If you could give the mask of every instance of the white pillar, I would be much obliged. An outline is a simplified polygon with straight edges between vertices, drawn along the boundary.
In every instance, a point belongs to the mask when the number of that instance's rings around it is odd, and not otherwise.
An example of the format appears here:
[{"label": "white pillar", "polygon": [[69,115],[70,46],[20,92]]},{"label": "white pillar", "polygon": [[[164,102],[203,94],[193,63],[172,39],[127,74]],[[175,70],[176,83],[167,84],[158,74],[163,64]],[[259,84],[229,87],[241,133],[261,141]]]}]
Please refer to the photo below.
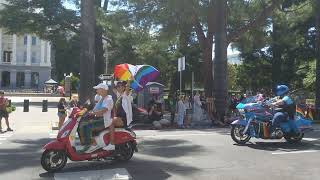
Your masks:
[{"label": "white pillar", "polygon": [[12,59],[11,63],[12,65],[16,65],[17,61],[17,36],[18,35],[14,34],[12,40]]},{"label": "white pillar", "polygon": [[2,29],[0,29],[0,62],[2,62],[2,55],[3,57],[2,48]]},{"label": "white pillar", "polygon": [[51,43],[49,42],[47,42],[47,62],[46,62],[48,66],[51,65]]},{"label": "white pillar", "polygon": [[27,58],[26,65],[31,65],[31,42],[32,40],[30,35],[27,35]]},{"label": "white pillar", "polygon": [[25,87],[27,88],[31,88],[31,71],[30,70],[26,70],[25,73]]},{"label": "white pillar", "polygon": [[45,61],[45,41],[44,40],[40,40],[41,44],[41,50],[40,61],[40,65],[43,66],[46,64]]}]

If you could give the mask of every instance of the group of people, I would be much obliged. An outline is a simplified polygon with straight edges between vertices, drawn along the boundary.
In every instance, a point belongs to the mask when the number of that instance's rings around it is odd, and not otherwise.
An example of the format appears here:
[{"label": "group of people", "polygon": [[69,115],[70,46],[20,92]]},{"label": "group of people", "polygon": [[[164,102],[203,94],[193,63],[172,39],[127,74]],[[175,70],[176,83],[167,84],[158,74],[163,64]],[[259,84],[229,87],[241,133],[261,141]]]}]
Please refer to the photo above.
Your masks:
[{"label": "group of people", "polygon": [[9,119],[9,111],[8,113],[7,108],[9,105],[9,101],[8,99],[4,97],[4,91],[0,91],[0,133],[1,133],[5,132],[2,129],[2,120],[4,117],[7,128],[7,131],[14,131],[10,128]]},{"label": "group of people", "polygon": [[176,100],[174,96],[170,95],[168,97],[167,105],[171,115],[171,122],[173,125],[175,118],[176,113],[177,115],[177,124],[179,128],[189,128],[191,123],[192,118],[193,119],[197,119],[201,118],[202,112],[203,102],[201,102],[201,100],[199,92],[197,92],[193,98],[192,100],[189,95],[180,95]]},{"label": "group of people", "polygon": [[[89,112],[87,118],[80,122],[78,131],[80,135],[80,139],[82,144],[84,145],[83,152],[92,152],[99,148],[93,137],[93,133],[108,128],[110,131],[110,144],[103,149],[108,150],[115,150],[114,142],[114,132],[116,127],[127,127],[132,121],[132,99],[130,95],[131,92],[129,87],[129,83],[124,81],[122,82],[118,82],[115,86],[114,92],[110,91],[108,85],[104,83],[100,83],[92,88],[96,90],[95,105],[92,111]],[[61,127],[63,123],[63,120],[66,116],[66,103],[64,98],[62,98],[58,105],[59,127]],[[77,102],[73,101],[71,106],[78,106]],[[113,98],[112,94],[115,94],[116,98]]]}]

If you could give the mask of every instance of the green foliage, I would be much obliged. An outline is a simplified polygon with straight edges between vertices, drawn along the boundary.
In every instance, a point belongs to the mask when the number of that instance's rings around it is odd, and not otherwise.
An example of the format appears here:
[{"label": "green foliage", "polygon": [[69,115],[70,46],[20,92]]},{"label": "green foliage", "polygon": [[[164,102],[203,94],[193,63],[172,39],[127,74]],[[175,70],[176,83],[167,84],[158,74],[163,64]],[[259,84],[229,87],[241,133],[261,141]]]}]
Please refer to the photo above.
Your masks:
[{"label": "green foliage", "polygon": [[[80,81],[79,77],[75,76],[71,76],[71,90],[77,90],[78,85]],[[59,84],[62,86],[64,86],[65,82],[64,78],[63,80],[61,80]]]}]

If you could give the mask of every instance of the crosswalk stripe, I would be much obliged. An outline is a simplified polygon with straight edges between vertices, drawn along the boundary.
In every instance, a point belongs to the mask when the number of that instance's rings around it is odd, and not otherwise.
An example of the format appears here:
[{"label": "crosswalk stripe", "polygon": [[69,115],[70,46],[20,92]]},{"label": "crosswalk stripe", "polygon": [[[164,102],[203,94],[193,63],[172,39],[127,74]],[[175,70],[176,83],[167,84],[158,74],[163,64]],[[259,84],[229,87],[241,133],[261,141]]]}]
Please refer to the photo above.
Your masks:
[{"label": "crosswalk stripe", "polygon": [[85,179],[89,180],[100,179],[125,180],[129,180],[133,178],[125,168],[117,168],[115,169],[96,170],[86,171],[73,172],[59,173],[55,173],[54,175],[54,179],[57,180],[62,180],[66,179],[71,180]]},{"label": "crosswalk stripe", "polygon": [[3,141],[7,139],[8,138],[0,138],[0,141]]}]

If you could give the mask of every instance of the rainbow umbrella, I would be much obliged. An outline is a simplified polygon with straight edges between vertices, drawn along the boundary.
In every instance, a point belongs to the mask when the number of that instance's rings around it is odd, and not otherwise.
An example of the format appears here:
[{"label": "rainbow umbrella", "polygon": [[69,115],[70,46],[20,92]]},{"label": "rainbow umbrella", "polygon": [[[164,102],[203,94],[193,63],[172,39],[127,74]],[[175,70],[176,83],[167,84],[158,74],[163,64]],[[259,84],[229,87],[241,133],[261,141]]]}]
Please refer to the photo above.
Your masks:
[{"label": "rainbow umbrella", "polygon": [[136,91],[137,92],[141,91],[145,85],[149,82],[150,82],[154,80],[158,77],[160,73],[157,69],[152,66],[148,65],[137,65],[136,67],[136,71],[134,74],[134,78],[132,82],[131,83],[130,87]]},{"label": "rainbow umbrella", "polygon": [[136,67],[133,65],[125,63],[126,64],[119,64],[115,66],[114,71],[114,76],[118,79],[122,81],[126,81],[130,79],[136,72]]}]

